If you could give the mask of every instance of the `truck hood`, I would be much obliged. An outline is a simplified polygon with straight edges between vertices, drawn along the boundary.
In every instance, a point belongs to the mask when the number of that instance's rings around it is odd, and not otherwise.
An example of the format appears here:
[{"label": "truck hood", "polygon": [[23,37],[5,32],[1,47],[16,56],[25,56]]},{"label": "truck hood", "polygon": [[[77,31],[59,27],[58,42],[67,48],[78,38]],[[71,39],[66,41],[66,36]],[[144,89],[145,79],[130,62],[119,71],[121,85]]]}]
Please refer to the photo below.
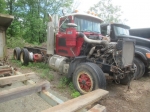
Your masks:
[{"label": "truck hood", "polygon": [[127,38],[132,39],[136,41],[136,45],[139,46],[143,46],[149,49],[150,49],[150,40],[148,39],[147,39],[140,37],[127,35],[119,35],[117,36],[119,40],[120,39]]}]

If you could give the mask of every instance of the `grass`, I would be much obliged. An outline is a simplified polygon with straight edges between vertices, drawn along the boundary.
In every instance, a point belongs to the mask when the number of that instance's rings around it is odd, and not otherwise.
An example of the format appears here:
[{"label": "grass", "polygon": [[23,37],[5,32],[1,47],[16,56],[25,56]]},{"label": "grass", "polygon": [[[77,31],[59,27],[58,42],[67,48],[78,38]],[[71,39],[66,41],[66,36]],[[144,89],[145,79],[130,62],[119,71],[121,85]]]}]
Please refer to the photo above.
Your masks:
[{"label": "grass", "polygon": [[25,43],[26,43],[24,39],[23,41],[23,39],[18,37],[19,38],[15,37],[17,38],[12,37],[10,38],[8,38],[7,41],[7,47],[11,48],[20,47],[20,48],[24,47]]},{"label": "grass", "polygon": [[58,88],[63,89],[69,88],[69,90],[71,94],[72,97],[75,98],[81,95],[77,90],[76,92],[76,88],[75,90],[73,83],[71,81],[71,79],[70,79],[65,76],[61,78],[58,85]]},{"label": "grass", "polygon": [[50,73],[50,69],[48,65],[49,64],[41,63],[43,62],[39,63],[35,63],[29,62],[29,65],[27,66],[22,65],[21,62],[13,59],[11,59],[11,62],[14,63],[14,64],[22,69],[26,69],[29,68],[34,69],[32,70],[39,72],[37,73],[41,73],[38,75],[42,78],[46,79],[50,81],[54,80],[54,75]]},{"label": "grass", "polygon": [[[48,65],[49,64],[41,63],[43,62],[39,63],[35,63],[29,62],[29,65],[27,66],[23,66],[20,61],[19,61],[12,59],[11,58],[11,62],[15,64],[19,67],[21,67],[21,69],[25,69],[29,68],[33,70],[34,71],[36,71],[41,74],[38,75],[42,78],[46,79],[50,81],[53,81],[54,80],[54,76],[55,75],[51,74],[50,70],[51,70]],[[70,79],[65,76],[61,77],[63,78],[60,78],[58,85],[57,84],[58,89],[63,89],[61,90],[68,89],[70,94],[73,98],[80,96],[80,93],[79,92],[75,90],[73,83],[71,81],[71,79]]]}]

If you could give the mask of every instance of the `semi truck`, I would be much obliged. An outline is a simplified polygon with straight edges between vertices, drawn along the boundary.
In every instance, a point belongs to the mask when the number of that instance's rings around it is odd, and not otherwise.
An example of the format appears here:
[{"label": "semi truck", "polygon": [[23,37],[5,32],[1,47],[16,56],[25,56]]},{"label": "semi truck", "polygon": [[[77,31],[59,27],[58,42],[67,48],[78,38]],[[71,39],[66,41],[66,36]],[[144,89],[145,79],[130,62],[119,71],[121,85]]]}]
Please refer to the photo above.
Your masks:
[{"label": "semi truck", "polygon": [[[100,24],[104,21],[98,17],[90,14],[76,13],[65,15],[59,19],[58,23],[55,16],[55,20],[50,15],[50,21],[48,22],[47,33],[47,48],[30,48],[26,47],[22,49],[18,48],[18,47],[14,49],[14,57],[21,60],[22,64],[26,64],[27,65],[29,61],[37,61],[38,56],[43,59],[47,59],[49,66],[54,69],[61,73],[66,74],[70,79],[71,77],[75,88],[82,94],[84,94],[94,90],[98,88],[106,89],[106,79],[109,79],[121,84],[130,84],[130,82],[134,76],[135,69],[133,64],[135,48],[135,41],[131,39],[121,39],[116,42],[110,42],[102,37],[101,33]],[[107,73],[108,75],[103,74]]]},{"label": "semi truck", "polygon": [[[117,23],[110,23],[112,24],[107,23],[103,23],[102,25],[101,23],[101,31],[102,35],[110,37],[112,43],[113,42],[117,42],[119,38],[120,39],[134,39],[136,42],[135,49],[134,66],[136,70],[135,71],[135,79],[137,79],[141,78],[144,74],[149,72],[150,68],[150,40],[145,38],[140,37],[131,35],[130,34],[129,29],[130,31],[130,27],[126,25]],[[126,53],[128,54],[128,50]]]}]

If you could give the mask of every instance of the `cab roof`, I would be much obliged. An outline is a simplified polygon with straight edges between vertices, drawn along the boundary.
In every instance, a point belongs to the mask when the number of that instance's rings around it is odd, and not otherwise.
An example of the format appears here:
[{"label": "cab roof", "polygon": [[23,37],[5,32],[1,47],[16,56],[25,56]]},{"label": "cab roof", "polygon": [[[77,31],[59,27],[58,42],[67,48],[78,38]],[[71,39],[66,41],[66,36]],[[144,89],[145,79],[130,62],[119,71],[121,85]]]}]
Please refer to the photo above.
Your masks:
[{"label": "cab roof", "polygon": [[[119,23],[110,23],[110,24],[115,26],[119,26],[127,29],[130,29],[130,27],[126,25]],[[109,24],[109,23],[103,23],[102,22],[101,27],[106,26],[110,25]]]},{"label": "cab roof", "polygon": [[61,17],[62,18],[69,16],[81,16],[90,17],[95,19],[99,21],[100,21],[100,23],[104,21],[100,18],[96,16],[90,14],[84,13],[72,13]]}]

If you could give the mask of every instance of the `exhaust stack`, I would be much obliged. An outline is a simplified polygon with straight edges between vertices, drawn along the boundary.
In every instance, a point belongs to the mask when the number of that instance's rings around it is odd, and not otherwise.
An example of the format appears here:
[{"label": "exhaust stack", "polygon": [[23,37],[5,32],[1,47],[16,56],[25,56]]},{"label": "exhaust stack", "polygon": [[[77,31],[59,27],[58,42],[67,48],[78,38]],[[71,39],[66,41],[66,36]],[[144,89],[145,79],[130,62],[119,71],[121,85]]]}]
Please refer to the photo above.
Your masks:
[{"label": "exhaust stack", "polygon": [[52,18],[53,17],[49,16],[50,20],[48,23],[47,30],[47,54],[53,55],[54,53],[54,28]]}]

